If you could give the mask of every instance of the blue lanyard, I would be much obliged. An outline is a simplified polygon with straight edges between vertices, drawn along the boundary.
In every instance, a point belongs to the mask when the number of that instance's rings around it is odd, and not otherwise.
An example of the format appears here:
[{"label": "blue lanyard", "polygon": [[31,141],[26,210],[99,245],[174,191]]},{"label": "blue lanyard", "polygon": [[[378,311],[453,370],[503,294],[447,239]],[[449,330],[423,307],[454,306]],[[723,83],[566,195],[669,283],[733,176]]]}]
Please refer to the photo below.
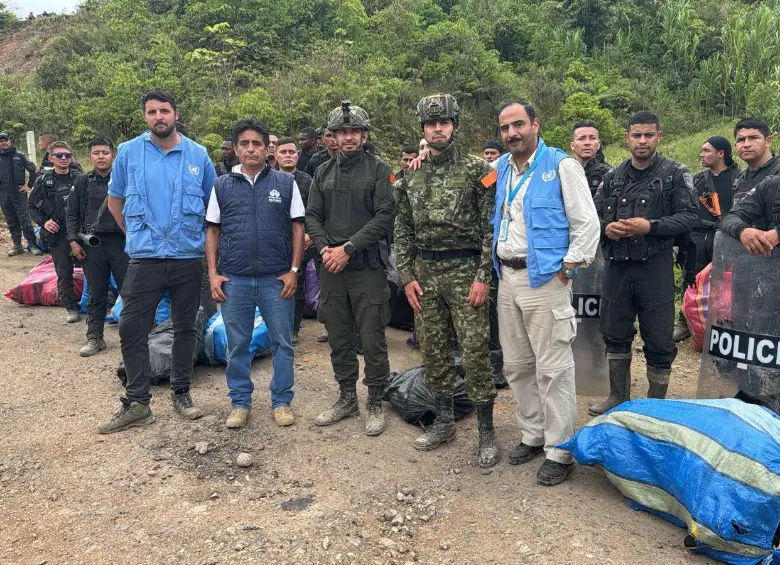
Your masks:
[{"label": "blue lanyard", "polygon": [[513,201],[523,185],[533,172],[545,154],[548,147],[544,146],[536,156],[533,162],[529,168],[521,178],[512,191],[508,194],[507,201],[507,208],[510,208]]}]

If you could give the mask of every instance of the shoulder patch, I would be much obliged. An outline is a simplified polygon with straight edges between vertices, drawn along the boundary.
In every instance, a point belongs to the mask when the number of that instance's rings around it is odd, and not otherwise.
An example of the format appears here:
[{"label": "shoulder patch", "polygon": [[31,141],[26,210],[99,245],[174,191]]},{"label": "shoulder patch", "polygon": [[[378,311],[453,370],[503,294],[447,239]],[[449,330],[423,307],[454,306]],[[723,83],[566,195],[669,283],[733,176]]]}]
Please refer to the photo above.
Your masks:
[{"label": "shoulder patch", "polygon": [[494,168],[493,170],[481,179],[481,183],[486,189],[496,182],[497,178],[497,172]]},{"label": "shoulder patch", "polygon": [[389,176],[389,180],[391,183],[395,183],[397,179],[396,178],[393,174],[390,174]]},{"label": "shoulder patch", "polygon": [[693,189],[693,178],[690,172],[686,171],[685,171],[683,175],[683,178],[686,185],[689,189]]}]

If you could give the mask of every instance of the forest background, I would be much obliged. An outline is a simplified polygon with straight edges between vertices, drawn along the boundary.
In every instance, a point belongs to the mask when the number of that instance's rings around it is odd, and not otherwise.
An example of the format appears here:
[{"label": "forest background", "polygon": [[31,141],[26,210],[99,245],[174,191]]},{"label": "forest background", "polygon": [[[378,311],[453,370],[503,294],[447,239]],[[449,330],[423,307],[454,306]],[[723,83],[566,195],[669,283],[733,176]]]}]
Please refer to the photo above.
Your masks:
[{"label": "forest background", "polygon": [[462,109],[459,143],[478,154],[484,141],[496,138],[496,112],[502,100],[520,96],[537,106],[546,143],[567,149],[574,121],[593,118],[599,125],[609,161],[614,164],[627,155],[621,138],[629,115],[645,108],[659,115],[665,135],[663,153],[681,160],[696,172],[701,143],[714,133],[731,137],[731,127],[739,117],[756,114],[777,128],[780,117],[780,0],[757,2],[739,0],[317,0],[86,0],[74,15],[20,22],[0,3],[0,129],[14,133],[21,150],[24,130],[51,130],[80,147],[99,134],[121,142],[146,129],[137,104],[140,92],[154,84],[169,87],[180,99],[180,114],[192,137],[216,154],[221,140],[236,120],[251,115],[265,120],[277,135],[296,134],[304,126],[319,127],[331,109],[347,98],[369,111],[378,152],[395,165],[401,145],[415,144],[421,135],[414,108],[421,96],[439,91],[455,94]]}]

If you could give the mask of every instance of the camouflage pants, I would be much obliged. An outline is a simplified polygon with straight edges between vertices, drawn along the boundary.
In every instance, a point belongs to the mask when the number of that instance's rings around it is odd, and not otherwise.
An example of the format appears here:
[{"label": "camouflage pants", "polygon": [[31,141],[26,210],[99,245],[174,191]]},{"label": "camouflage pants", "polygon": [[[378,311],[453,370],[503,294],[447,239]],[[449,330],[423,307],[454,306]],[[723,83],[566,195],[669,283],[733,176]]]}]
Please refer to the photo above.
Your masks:
[{"label": "camouflage pants", "polygon": [[419,298],[423,312],[415,314],[415,324],[419,331],[420,348],[422,352],[427,374],[426,386],[436,395],[452,395],[455,372],[453,346],[456,336],[460,347],[467,390],[470,399],[476,403],[485,402],[495,398],[496,394],[488,347],[490,331],[488,316],[488,303],[476,309],[468,304],[468,296],[477,266],[478,257],[439,261],[417,259],[415,263],[416,279],[424,293]]}]

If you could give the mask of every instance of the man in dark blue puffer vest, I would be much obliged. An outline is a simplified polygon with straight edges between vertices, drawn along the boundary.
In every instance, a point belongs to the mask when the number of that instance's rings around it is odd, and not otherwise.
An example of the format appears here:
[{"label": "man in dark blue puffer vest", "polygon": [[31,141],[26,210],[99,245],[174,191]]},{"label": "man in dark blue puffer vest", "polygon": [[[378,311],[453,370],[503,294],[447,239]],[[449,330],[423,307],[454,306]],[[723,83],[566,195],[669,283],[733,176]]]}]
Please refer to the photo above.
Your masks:
[{"label": "man in dark blue puffer vest", "polygon": [[225,425],[230,428],[241,428],[246,424],[251,408],[251,397],[254,387],[251,377],[251,363],[253,356],[250,346],[254,324],[255,306],[259,308],[269,332],[273,357],[273,375],[270,385],[274,418],[279,426],[288,426],[294,423],[291,405],[294,384],[292,335],[293,331],[294,296],[303,256],[305,210],[294,175],[272,169],[266,161],[270,136],[265,125],[254,118],[248,118],[237,123],[233,130],[233,139],[240,164],[229,174],[216,179],[206,215],[207,224],[206,252],[212,297],[222,304],[222,315],[227,335],[228,355],[226,374],[232,410]]}]

